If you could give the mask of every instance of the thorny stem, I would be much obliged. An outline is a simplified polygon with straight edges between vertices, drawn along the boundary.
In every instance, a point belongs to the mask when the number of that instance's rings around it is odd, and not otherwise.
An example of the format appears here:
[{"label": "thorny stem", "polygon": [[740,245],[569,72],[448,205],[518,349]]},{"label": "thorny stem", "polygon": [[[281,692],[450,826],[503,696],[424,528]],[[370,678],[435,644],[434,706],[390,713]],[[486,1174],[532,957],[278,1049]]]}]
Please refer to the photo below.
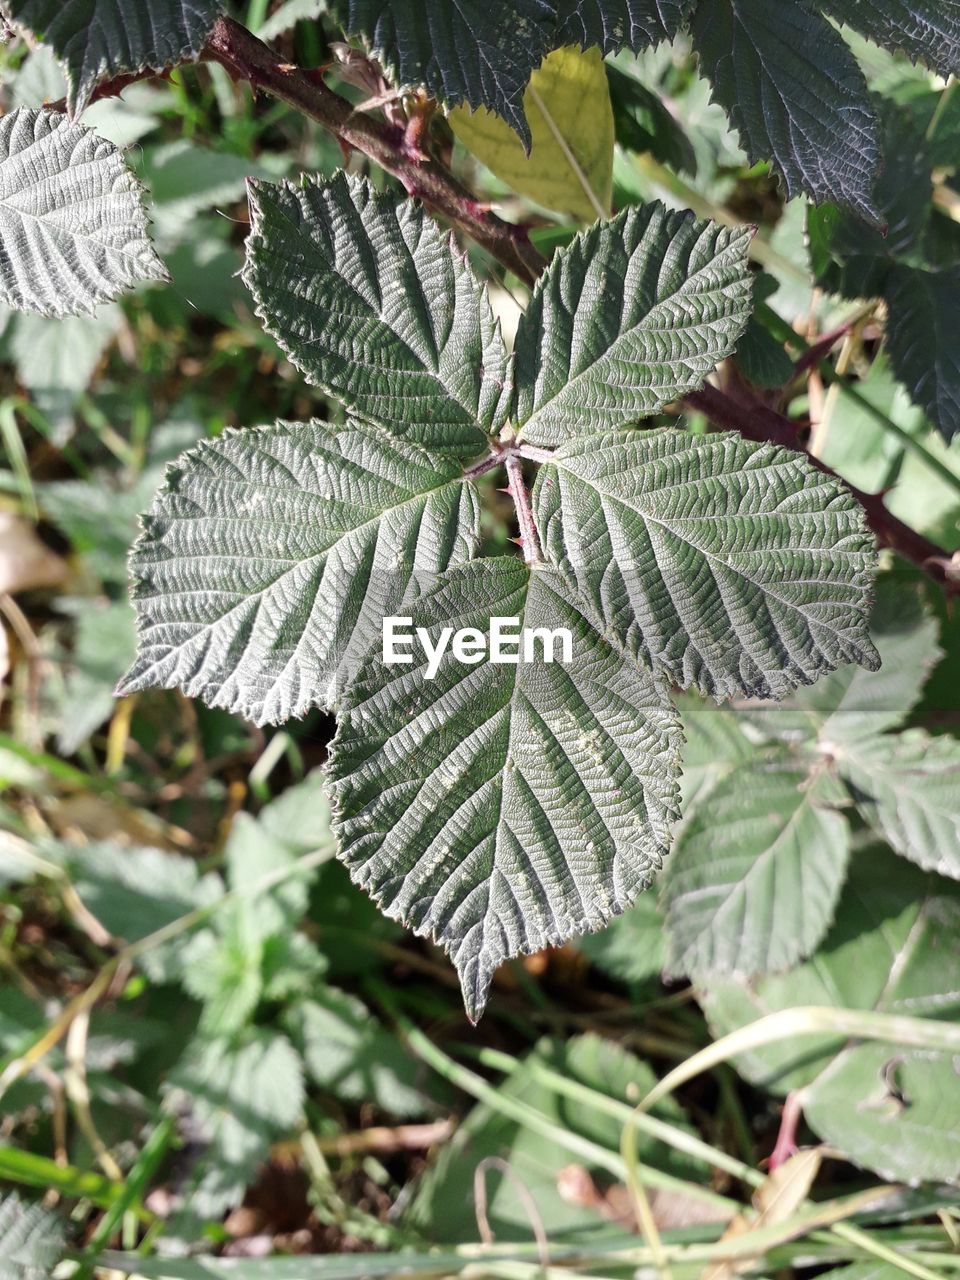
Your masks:
[{"label": "thorny stem", "polygon": [[515,453],[511,452],[506,455],[506,468],[508,483],[508,488],[516,509],[520,534],[520,544],[526,563],[531,566],[542,562],[542,552],[533,516],[530,498],[523,476],[521,459]]},{"label": "thorny stem", "polygon": [[233,75],[273,94],[331,131],[344,147],[360,151],[401,181],[410,196],[418,198],[484,247],[493,257],[527,284],[533,284],[546,264],[522,227],[513,226],[484,209],[470,192],[441,163],[410,146],[403,129],[360,112],[316,77],[296,66],[282,61],[268,46],[240,24],[225,15],[216,20],[202,57],[219,62]]}]

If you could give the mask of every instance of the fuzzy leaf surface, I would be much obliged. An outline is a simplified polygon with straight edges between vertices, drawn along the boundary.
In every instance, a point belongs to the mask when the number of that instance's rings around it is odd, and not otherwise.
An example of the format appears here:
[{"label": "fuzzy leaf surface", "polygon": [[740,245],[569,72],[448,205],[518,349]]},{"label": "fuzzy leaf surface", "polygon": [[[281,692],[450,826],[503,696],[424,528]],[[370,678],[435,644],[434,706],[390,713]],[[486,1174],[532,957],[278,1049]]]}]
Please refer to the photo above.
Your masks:
[{"label": "fuzzy leaf surface", "polygon": [[862,741],[845,748],[838,754],[838,765],[855,798],[864,820],[898,852],[925,869],[960,880],[960,744],[953,738],[933,737],[916,729],[900,735],[890,735]]},{"label": "fuzzy leaf surface", "polygon": [[960,329],[960,267],[937,271],[898,265],[892,271],[885,293],[889,309],[888,346],[892,366],[897,378],[904,383],[913,400],[924,409],[931,420],[949,441],[960,429],[960,354],[955,337]]},{"label": "fuzzy leaf surface", "polygon": [[863,742],[902,724],[921,698],[925,684],[943,655],[938,643],[939,625],[924,605],[918,591],[909,585],[904,587],[885,576],[878,579],[877,594],[870,622],[870,635],[881,662],[877,670],[848,665],[819,679],[814,686],[797,690],[787,701],[778,705],[756,705],[744,711],[752,725],[769,738],[795,742],[818,740],[825,751],[832,754],[838,744]]},{"label": "fuzzy leaf surface", "polygon": [[627,210],[612,221],[593,225],[556,256],[538,283],[517,334],[514,418],[525,439],[539,445],[555,444],[594,431],[632,424],[702,385],[720,360],[732,353],[748,322],[754,290],[746,256],[751,236],[750,228],[731,229],[671,211],[656,202]]},{"label": "fuzzy leaf surface", "polygon": [[752,162],[771,159],[790,199],[805,192],[818,203],[829,201],[849,205],[868,221],[877,221],[871,190],[880,162],[876,120],[869,100],[866,81],[854,57],[839,34],[804,0],[772,4],[767,0],[700,0],[692,21],[693,42],[717,100],[730,115]]},{"label": "fuzzy leaf surface", "polygon": [[53,111],[20,108],[0,119],[0,302],[10,307],[52,317],[93,313],[96,307],[144,280],[167,280],[166,271],[149,241],[140,185],[126,167],[118,149],[90,130],[70,122],[65,115]]},{"label": "fuzzy leaf surface", "polygon": [[558,45],[579,44],[585,48],[598,45],[604,56],[629,48],[636,53],[648,46],[676,36],[693,7],[695,0],[560,0]]},{"label": "fuzzy leaf surface", "polygon": [[[714,976],[700,995],[715,1037],[780,1009],[810,1006],[857,1009],[955,1022],[960,1013],[960,885],[925,873],[876,845],[855,855],[832,928],[815,956],[786,974],[748,981]],[[960,1116],[956,1104],[956,1065],[954,1055],[883,1042],[845,1041],[842,1036],[806,1036],[787,1039],[736,1058],[737,1069],[749,1080],[779,1093],[803,1087],[805,1120],[820,1137],[855,1162],[894,1182],[956,1181],[960,1160]]]},{"label": "fuzzy leaf surface", "polygon": [[849,25],[874,42],[886,48],[902,51],[914,61],[924,63],[945,76],[960,72],[960,0],[819,0],[821,8],[839,21]]},{"label": "fuzzy leaf surface", "polygon": [[501,664],[486,660],[467,667],[448,650],[433,680],[427,679],[422,651],[414,650],[414,666],[388,666],[374,656],[344,699],[330,766],[340,858],[386,914],[435,939],[450,955],[459,972],[468,1014],[475,1021],[483,1010],[493,973],[501,962],[596,928],[629,907],[657,872],[669,845],[669,829],[677,813],[680,736],[679,721],[660,682],[607,641],[587,618],[561,578],[546,567],[530,570],[514,557],[474,562],[451,571],[411,609],[414,625],[425,626],[434,642],[443,627],[489,629],[491,617],[521,618],[524,628],[570,629],[573,662]]},{"label": "fuzzy leaf surface", "polygon": [[139,632],[139,657],[122,687],[126,693],[153,686],[173,687],[261,723],[287,720],[334,696],[336,683],[373,642],[379,643],[381,618],[402,600],[415,574],[431,575],[470,557],[476,544],[478,512],[475,493],[458,464],[360,423],[339,427],[314,421],[221,435],[185,455],[170,469],[131,558]]},{"label": "fuzzy leaf surface", "polygon": [[221,0],[0,0],[0,10],[14,25],[51,47],[63,64],[68,80],[70,114],[81,113],[98,81],[125,72],[134,72],[147,68],[159,70],[182,61],[196,59],[222,6]]},{"label": "fuzzy leaf surface", "polygon": [[829,927],[846,873],[849,850],[849,827],[842,815],[821,806],[806,772],[787,760],[753,761],[734,769],[716,787],[685,826],[669,863],[664,890],[668,935],[668,969],[676,975],[730,973],[749,975],[782,971],[813,952]]},{"label": "fuzzy leaf surface", "polygon": [[364,35],[392,78],[402,85],[425,84],[431,95],[452,106],[464,102],[473,107],[484,106],[502,116],[529,145],[529,133],[522,106],[523,93],[531,73],[546,52],[554,31],[556,12],[551,0],[459,0],[455,3],[425,4],[420,0],[329,0],[330,10],[350,35]]},{"label": "fuzzy leaf surface", "polygon": [[465,259],[424,212],[410,201],[376,194],[368,182],[342,173],[330,180],[297,185],[251,183],[251,229],[244,276],[265,326],[304,376],[361,417],[438,450],[470,457],[481,453],[487,436],[505,422],[510,386],[509,358],[487,300]]},{"label": "fuzzy leaf surface", "polygon": [[845,662],[875,667],[878,660],[867,630],[875,554],[859,508],[845,489],[790,450],[750,443],[731,433],[698,438],[669,428],[589,437],[565,445],[539,472],[533,498],[535,517],[547,557],[630,653],[664,670],[674,683],[719,697],[780,697]]}]

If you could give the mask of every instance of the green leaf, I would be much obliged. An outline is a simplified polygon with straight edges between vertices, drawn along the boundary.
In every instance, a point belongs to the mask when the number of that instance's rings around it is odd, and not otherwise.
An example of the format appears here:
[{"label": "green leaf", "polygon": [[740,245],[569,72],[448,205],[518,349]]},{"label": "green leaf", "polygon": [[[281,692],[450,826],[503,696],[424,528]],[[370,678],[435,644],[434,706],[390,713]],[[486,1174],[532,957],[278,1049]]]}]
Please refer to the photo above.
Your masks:
[{"label": "green leaf", "polygon": [[636,52],[646,47],[676,37],[696,0],[559,0],[559,31],[556,42],[560,44],[579,44],[583,47],[599,46],[604,55],[619,52],[626,47]]},{"label": "green leaf", "polygon": [[5,306],[49,316],[92,314],[97,305],[146,280],[166,280],[166,272],[149,241],[141,188],[125,166],[118,148],[56,112],[21,108],[0,119],[0,300]]},{"label": "green leaf", "polygon": [[880,163],[876,124],[862,71],[840,35],[826,23],[807,0],[771,4],[768,0],[700,0],[692,22],[694,44],[718,102],[729,112],[752,162],[771,159],[790,199],[804,191],[818,203],[832,201],[850,206],[869,221],[878,221],[871,191]]},{"label": "green leaf", "polygon": [[831,922],[846,872],[849,852],[849,829],[845,818],[821,806],[810,775],[787,758],[767,762],[747,761],[723,778],[685,826],[668,864],[664,890],[668,937],[668,969],[675,975],[731,973],[750,975],[781,971],[813,953]]},{"label": "green leaf", "polygon": [[[884,850],[873,846],[856,855],[836,915],[836,921],[816,956],[787,974],[747,982],[717,977],[699,994],[716,1037],[779,1009],[811,1006],[858,1009],[948,1020],[960,1017],[960,887],[925,874]],[[852,1160],[891,1181],[956,1180],[960,1159],[960,1131],[956,1124],[956,1066],[952,1055],[879,1042],[848,1041],[834,1036],[802,1036],[738,1057],[737,1067],[750,1081],[779,1092],[803,1088],[806,1120],[820,1138]]]},{"label": "green leaf", "polygon": [[421,1116],[435,1109],[423,1087],[425,1070],[359,999],[335,988],[323,986],[285,1015],[284,1024],[294,1043],[300,1047],[308,1074],[314,1082],[343,1100],[368,1106],[372,1104],[398,1117]]},{"label": "green leaf", "polygon": [[473,112],[458,106],[449,116],[450,127],[462,143],[505,184],[539,204],[590,222],[609,216],[612,193],[614,123],[606,72],[598,51],[563,48],[550,53],[539,68],[534,71],[524,97],[526,116],[530,127],[531,145],[528,151],[512,129],[501,118],[482,107]]},{"label": "green leaf", "polygon": [[744,734],[742,718],[727,708],[718,706],[694,693],[679,694],[675,701],[681,714],[684,738],[681,791],[684,820],[688,819],[702,801],[707,798],[720,780],[742,762],[756,756],[758,745]]},{"label": "green leaf", "polygon": [[52,48],[64,65],[69,85],[68,101],[71,115],[77,116],[86,105],[97,82],[124,72],[137,72],[147,68],[158,71],[170,65],[197,57],[222,6],[219,0],[0,0],[0,10],[10,22]]},{"label": "green leaf", "polygon": [[812,265],[818,282],[826,291],[852,298],[879,296],[883,291],[895,258],[919,252],[931,220],[933,159],[924,133],[906,110],[886,100],[874,98],[882,129],[883,168],[873,187],[873,201],[881,226],[868,228],[855,213],[830,205],[810,209],[807,216]]},{"label": "green leaf", "polygon": [[171,467],[133,552],[134,596],[140,629],[140,655],[121,688],[128,693],[155,685],[180,687],[189,695],[263,723],[289,719],[335,696],[336,687],[379,636],[379,620],[401,602],[415,574],[429,575],[471,556],[477,539],[478,508],[475,493],[458,464],[359,423],[339,427],[317,421],[225,434],[196,448]]},{"label": "green leaf", "polygon": [[821,7],[839,21],[848,24],[879,45],[905,53],[914,61],[925,63],[944,76],[960,73],[960,3],[956,0],[819,0]]},{"label": "green leaf", "polygon": [[530,138],[522,106],[522,95],[533,69],[539,64],[553,35],[556,16],[551,0],[457,0],[456,4],[426,4],[418,0],[329,0],[329,8],[348,34],[365,36],[391,77],[403,85],[425,84],[431,95],[452,106],[464,102],[473,107],[484,106],[502,116],[528,145]]},{"label": "green leaf", "polygon": [[0,1280],[48,1280],[62,1260],[66,1247],[62,1228],[58,1218],[39,1204],[27,1204],[14,1192],[0,1197]]},{"label": "green leaf", "polygon": [[256,33],[261,40],[269,42],[294,29],[298,22],[317,19],[327,10],[327,0],[285,0],[267,19]]},{"label": "green leaf", "polygon": [[267,329],[306,377],[360,416],[441,451],[472,457],[481,452],[487,434],[496,431],[505,420],[510,388],[509,359],[488,302],[465,259],[417,204],[391,195],[377,195],[367,181],[339,174],[331,180],[299,186],[251,183],[251,226],[244,277]]},{"label": "green leaf", "polygon": [[517,334],[514,418],[525,439],[536,444],[552,444],[596,430],[626,425],[651,414],[703,384],[718,362],[731,354],[747,323],[752,299],[752,281],[746,257],[752,230],[701,222],[688,213],[670,213],[659,202],[626,210],[613,221],[592,226],[557,255],[537,285]]},{"label": "green leaf", "polygon": [[501,962],[599,927],[631,905],[660,867],[678,807],[679,723],[662,686],[640,665],[621,654],[587,618],[559,575],[545,568],[529,569],[515,557],[474,562],[445,574],[410,610],[414,625],[426,628],[432,645],[445,625],[489,630],[491,617],[517,618],[525,629],[567,627],[572,637],[571,662],[463,665],[449,648],[431,681],[421,652],[410,666],[392,667],[373,656],[345,698],[329,764],[340,855],[355,881],[368,890],[388,916],[434,938],[450,955],[459,972],[468,1014],[474,1021],[481,1015],[494,972]]},{"label": "green leaf", "polygon": [[[170,1077],[167,1087],[167,1106],[179,1112],[190,1112],[193,1128],[193,1140],[200,1148],[185,1185],[180,1187],[184,1207],[181,1212],[191,1219],[191,1230],[198,1231],[194,1221],[218,1217],[240,1200],[258,1165],[266,1158],[271,1140],[294,1127],[301,1116],[304,1099],[302,1064],[289,1041],[271,1029],[250,1029],[237,1039],[194,1039]],[[166,1228],[169,1236],[175,1227],[173,1223]]]},{"label": "green leaf", "polygon": [[749,443],[734,433],[697,437],[670,429],[600,435],[567,444],[539,472],[533,499],[535,517],[548,558],[630,653],[662,669],[681,687],[695,686],[717,697],[779,697],[847,661],[874,668],[879,660],[867,633],[874,554],[860,508],[845,489],[793,451]]},{"label": "green leaf", "polygon": [[813,687],[800,689],[780,705],[758,705],[745,708],[741,714],[767,738],[796,743],[819,741],[819,747],[829,757],[840,744],[866,741],[903,723],[920,699],[931,672],[943,655],[938,645],[939,627],[914,584],[903,584],[889,574],[879,576],[869,632],[881,661],[877,671],[848,665],[823,677]]},{"label": "green leaf", "polygon": [[948,441],[960,430],[960,358],[954,338],[960,327],[960,267],[934,271],[897,264],[892,271],[885,293],[889,311],[887,341],[891,364],[896,375],[905,385],[915,403],[922,407]]},{"label": "green leaf", "polygon": [[853,793],[862,816],[875,831],[890,843],[894,850],[924,868],[960,880],[960,744],[953,738],[933,737],[918,729],[903,734],[867,739],[845,745],[835,753],[840,771]]},{"label": "green leaf", "polygon": [[135,650],[134,615],[128,601],[82,600],[71,610],[77,618],[72,651],[66,662],[66,676],[57,709],[59,724],[56,749],[64,755],[72,755],[117,710],[113,691],[117,682],[133,658]]},{"label": "green leaf", "polygon": [[110,303],[98,307],[90,317],[69,315],[62,319],[49,318],[34,314],[17,315],[10,345],[19,381],[29,391],[31,400],[61,436],[66,437],[73,432],[75,406],[92,381],[105,352],[112,346],[124,324],[123,314],[118,304]]}]

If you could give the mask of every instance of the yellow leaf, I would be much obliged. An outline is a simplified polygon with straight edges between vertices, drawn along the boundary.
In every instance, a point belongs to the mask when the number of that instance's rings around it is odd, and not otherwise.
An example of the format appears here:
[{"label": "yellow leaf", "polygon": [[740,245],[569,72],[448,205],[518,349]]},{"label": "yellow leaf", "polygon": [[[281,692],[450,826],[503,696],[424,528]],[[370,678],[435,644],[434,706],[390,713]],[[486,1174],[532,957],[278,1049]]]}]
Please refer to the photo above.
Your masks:
[{"label": "yellow leaf", "polygon": [[474,111],[460,105],[450,113],[450,124],[457,138],[504,183],[539,204],[590,222],[610,215],[614,143],[614,120],[606,75],[599,49],[593,48],[585,52],[572,45],[550,53],[533,74],[524,95],[524,106],[532,137],[531,152],[527,155],[517,134],[500,117],[481,107]]}]

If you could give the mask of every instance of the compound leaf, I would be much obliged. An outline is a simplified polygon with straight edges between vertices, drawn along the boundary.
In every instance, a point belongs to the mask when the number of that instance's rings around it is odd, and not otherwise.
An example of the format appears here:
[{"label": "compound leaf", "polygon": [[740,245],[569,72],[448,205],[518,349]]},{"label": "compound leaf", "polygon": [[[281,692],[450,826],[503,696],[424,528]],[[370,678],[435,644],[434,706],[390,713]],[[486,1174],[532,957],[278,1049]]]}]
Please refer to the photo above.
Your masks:
[{"label": "compound leaf", "polygon": [[508,186],[540,204],[573,215],[588,223],[610,214],[614,150],[614,121],[606,72],[598,51],[562,48],[550,53],[532,76],[524,97],[531,138],[529,153],[515,133],[500,117],[482,107],[472,112],[461,106],[448,117],[454,133],[474,155]]},{"label": "compound leaf", "polygon": [[55,1271],[67,1250],[60,1219],[39,1204],[29,1204],[20,1199],[15,1192],[0,1197],[0,1277],[4,1280],[47,1280]]},{"label": "compound leaf", "polygon": [[716,697],[779,697],[848,661],[875,668],[878,660],[867,630],[875,555],[859,506],[842,486],[793,451],[750,443],[731,433],[698,438],[669,428],[589,437],[564,445],[539,472],[534,495],[534,514],[548,558],[630,653],[663,669],[681,688],[693,685]]},{"label": "compound leaf", "polygon": [[552,263],[538,283],[517,334],[515,420],[524,438],[536,444],[553,444],[596,430],[627,425],[658,411],[687,392],[701,386],[718,362],[731,354],[749,319],[753,287],[746,256],[752,232],[746,227],[732,229],[699,220],[687,213],[672,213],[656,202],[627,210],[611,222],[599,223],[579,235]]},{"label": "compound leaf", "polygon": [[668,969],[677,975],[722,973],[757,974],[782,971],[814,952],[831,922],[845,876],[849,852],[849,827],[842,815],[822,807],[807,772],[785,759],[766,762],[750,761],[731,771],[695,810],[679,839],[668,866],[664,890],[668,935]]},{"label": "compound leaf", "polygon": [[386,914],[433,938],[450,954],[459,972],[468,1014],[475,1021],[483,1010],[494,971],[502,961],[599,927],[631,905],[660,867],[677,809],[680,733],[678,720],[663,687],[647,670],[623,655],[586,617],[560,577],[545,566],[530,570],[516,557],[477,561],[450,571],[409,612],[435,645],[444,627],[490,629],[492,617],[518,618],[526,630],[567,628],[572,639],[570,661],[503,664],[477,654],[479,665],[466,666],[448,649],[432,681],[416,649],[412,665],[394,667],[373,656],[345,697],[329,764],[340,853],[354,880],[371,893]]},{"label": "compound leaf", "polygon": [[804,0],[770,4],[768,0],[700,0],[692,22],[694,44],[718,102],[728,111],[752,162],[771,159],[791,199],[804,191],[818,203],[826,201],[848,204],[869,221],[878,221],[871,191],[880,161],[876,122],[862,71],[841,36]]},{"label": "compound leaf", "polygon": [[523,93],[532,72],[546,52],[555,28],[556,14],[552,0],[459,0],[455,3],[426,4],[418,0],[329,0],[330,10],[349,34],[365,36],[392,78],[402,85],[424,84],[432,95],[453,106],[464,102],[473,107],[484,106],[502,116],[529,146],[530,137],[522,106]]},{"label": "compound leaf", "polygon": [[960,356],[955,339],[960,326],[960,267],[936,271],[898,264],[891,272],[885,293],[889,309],[887,339],[891,364],[898,379],[904,383],[913,400],[924,409],[930,419],[949,441],[960,429]]},{"label": "compound leaf", "polygon": [[188,453],[170,469],[131,558],[139,628],[139,655],[122,688],[126,693],[152,686],[179,687],[189,694],[262,723],[285,720],[326,701],[372,642],[379,642],[381,617],[402,602],[415,574],[430,575],[471,556],[477,537],[478,508],[474,490],[456,463],[356,422],[340,427],[315,421],[226,434]]},{"label": "compound leaf", "polygon": [[264,324],[304,376],[360,416],[440,451],[475,457],[483,448],[486,436],[503,424],[509,399],[510,375],[508,356],[487,299],[464,258],[424,212],[410,201],[376,194],[368,182],[341,173],[332,179],[303,185],[251,183],[251,226],[244,277]]},{"label": "compound leaf", "polygon": [[[922,872],[880,847],[871,847],[855,855],[833,926],[814,957],[786,974],[748,981],[714,976],[699,994],[715,1037],[781,1009],[814,1006],[865,1010],[950,1021],[960,1016],[960,886]],[[749,1080],[780,1093],[803,1088],[806,1121],[823,1140],[854,1161],[891,1181],[956,1181],[960,1160],[960,1128],[957,1124],[955,1056],[951,1053],[910,1048],[901,1044],[809,1035],[789,1038],[735,1059],[739,1070]]]},{"label": "compound leaf", "polygon": [[851,788],[862,816],[898,853],[926,869],[960,880],[960,743],[951,738],[932,737],[918,730],[861,741],[836,754],[842,775]]},{"label": "compound leaf", "polygon": [[666,39],[674,39],[693,7],[695,0],[560,0],[558,44],[579,44],[583,47],[599,46],[604,56],[629,48],[635,52]]},{"label": "compound leaf", "polygon": [[820,7],[839,21],[848,24],[879,45],[904,52],[914,61],[925,63],[944,76],[960,73],[960,0],[818,0]]},{"label": "compound leaf", "polygon": [[141,202],[142,191],[115,146],[56,112],[21,108],[0,119],[0,303],[50,317],[93,313],[97,305],[145,280],[166,280],[166,271],[147,237],[147,218]]},{"label": "compound leaf", "polygon": [[68,102],[72,116],[81,113],[98,81],[125,72],[135,72],[148,68],[155,70],[198,56],[222,6],[221,0],[0,0],[0,10],[14,25],[51,47],[65,67],[69,88]]}]

